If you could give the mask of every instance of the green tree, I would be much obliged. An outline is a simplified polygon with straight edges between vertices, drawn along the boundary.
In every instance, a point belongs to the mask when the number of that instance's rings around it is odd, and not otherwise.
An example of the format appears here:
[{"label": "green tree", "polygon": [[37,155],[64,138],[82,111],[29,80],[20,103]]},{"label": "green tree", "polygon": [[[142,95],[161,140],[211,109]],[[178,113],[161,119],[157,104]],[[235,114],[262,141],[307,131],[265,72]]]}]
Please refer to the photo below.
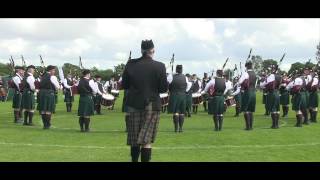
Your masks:
[{"label": "green tree", "polygon": [[296,62],[296,63],[291,64],[291,66],[288,72],[288,74],[290,74],[296,70],[300,70],[300,69],[305,67],[305,64],[304,64],[300,62]]},{"label": "green tree", "polygon": [[316,58],[317,61],[320,61],[320,41],[318,45],[317,44]]},{"label": "green tree", "polygon": [[255,55],[251,57],[251,60],[253,64],[253,70],[257,73],[261,72],[262,68],[263,70],[262,64],[263,66],[263,61],[262,57],[258,55]]}]

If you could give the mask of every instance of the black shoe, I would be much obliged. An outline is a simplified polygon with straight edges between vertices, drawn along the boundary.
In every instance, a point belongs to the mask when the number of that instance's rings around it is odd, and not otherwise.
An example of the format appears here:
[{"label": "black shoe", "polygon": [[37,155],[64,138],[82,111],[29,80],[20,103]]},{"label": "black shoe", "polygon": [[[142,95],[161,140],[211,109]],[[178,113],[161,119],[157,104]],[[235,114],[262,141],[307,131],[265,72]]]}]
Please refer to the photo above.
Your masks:
[{"label": "black shoe", "polygon": [[28,126],[30,124],[26,122],[23,123],[24,126]]}]

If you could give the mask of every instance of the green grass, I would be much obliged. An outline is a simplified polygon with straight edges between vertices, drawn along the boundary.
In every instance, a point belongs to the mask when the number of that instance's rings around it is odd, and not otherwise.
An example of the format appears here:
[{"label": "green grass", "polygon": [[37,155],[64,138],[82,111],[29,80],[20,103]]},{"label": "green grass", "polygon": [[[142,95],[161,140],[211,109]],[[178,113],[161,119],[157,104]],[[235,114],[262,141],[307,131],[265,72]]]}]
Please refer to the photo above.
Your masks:
[{"label": "green grass", "polygon": [[[225,115],[224,128],[221,132],[214,132],[212,117],[206,114],[201,107],[198,114],[186,119],[183,134],[174,134],[171,115],[161,114],[159,129],[156,141],[153,145],[153,152],[152,161],[267,161],[320,161],[320,123],[313,124],[299,128],[294,127],[295,121],[294,112],[289,111],[289,118],[281,119],[281,129],[270,129],[271,118],[263,116],[264,110],[261,100],[261,94],[257,93],[257,109],[255,115],[254,131],[244,131],[244,121],[242,116],[233,118],[234,108],[228,109]],[[92,116],[91,133],[79,133],[77,112],[78,98],[77,96],[71,113],[66,113],[61,93],[56,113],[52,119],[53,128],[49,130],[43,130],[39,114],[36,113],[34,119],[36,126],[28,127],[13,123],[13,116],[10,102],[0,103],[0,161],[81,161],[130,161],[129,148],[126,144],[126,138],[124,116],[121,112],[122,93],[116,103],[115,110],[111,111],[106,109],[103,110],[104,115]]]}]

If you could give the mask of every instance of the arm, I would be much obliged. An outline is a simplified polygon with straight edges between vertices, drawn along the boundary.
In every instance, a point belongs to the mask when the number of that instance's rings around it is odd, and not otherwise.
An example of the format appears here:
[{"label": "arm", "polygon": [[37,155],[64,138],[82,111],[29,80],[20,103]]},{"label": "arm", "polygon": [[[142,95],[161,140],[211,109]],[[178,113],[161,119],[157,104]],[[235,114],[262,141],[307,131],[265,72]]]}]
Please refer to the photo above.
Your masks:
[{"label": "arm", "polygon": [[91,88],[93,92],[93,94],[97,94],[98,92],[97,93],[97,88],[94,81],[93,80],[89,80],[89,85]]},{"label": "arm", "polygon": [[171,74],[170,73],[167,77],[167,81],[170,85],[173,80],[173,75]]},{"label": "arm", "polygon": [[186,86],[186,91],[187,93],[190,89],[192,85],[192,83],[188,81],[188,78],[186,76],[187,88]]},{"label": "arm", "polygon": [[71,88],[73,86],[69,86],[67,83],[67,79],[64,79],[63,82],[63,86],[66,88]]},{"label": "arm", "polygon": [[27,82],[29,85],[31,90],[34,91],[35,91],[35,84],[34,86],[35,78],[33,76],[29,76],[26,81],[27,81]]},{"label": "arm", "polygon": [[19,83],[20,85],[21,81],[19,77],[18,76],[14,76],[12,79],[14,83],[18,89],[19,90],[20,90]]},{"label": "arm", "polygon": [[51,83],[55,86],[56,90],[59,90],[60,89],[60,85],[56,76],[51,76],[50,79]]},{"label": "arm", "polygon": [[248,79],[249,77],[248,73],[246,72],[244,72],[241,76],[239,80],[238,84],[242,84],[244,80]]},{"label": "arm", "polygon": [[129,79],[128,69],[127,71],[128,67],[128,63],[125,67],[122,77],[122,87],[125,89],[129,89],[130,85],[128,84],[130,84]]},{"label": "arm", "polygon": [[240,93],[240,88],[241,90],[240,86],[237,86],[237,87],[236,91],[231,94],[233,96],[234,96]]},{"label": "arm", "polygon": [[215,79],[213,79],[209,81],[206,85],[206,86],[203,91],[204,92],[206,93],[208,90],[210,86],[214,86],[215,82]]},{"label": "arm", "polygon": [[166,69],[164,64],[162,64],[160,68],[159,81],[159,93],[163,93],[167,92],[168,88],[168,84],[166,76]]}]

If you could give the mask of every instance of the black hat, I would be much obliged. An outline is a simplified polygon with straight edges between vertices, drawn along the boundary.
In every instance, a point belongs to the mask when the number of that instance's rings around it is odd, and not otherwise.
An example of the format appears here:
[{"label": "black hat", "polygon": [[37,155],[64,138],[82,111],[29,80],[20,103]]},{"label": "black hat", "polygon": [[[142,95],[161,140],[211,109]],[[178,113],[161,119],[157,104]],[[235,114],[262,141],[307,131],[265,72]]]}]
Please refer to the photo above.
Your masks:
[{"label": "black hat", "polygon": [[87,69],[86,69],[82,71],[82,75],[84,76],[91,73],[91,71]]},{"label": "black hat", "polygon": [[183,67],[182,65],[176,65],[176,72],[178,73],[182,73]]},{"label": "black hat", "polygon": [[154,45],[152,40],[142,40],[141,45],[141,49],[144,50],[148,50],[154,48]]},{"label": "black hat", "polygon": [[217,76],[223,76],[223,70],[220,69],[216,71]]},{"label": "black hat", "polygon": [[50,71],[56,68],[55,66],[49,65],[46,70],[49,71]]},{"label": "black hat", "polygon": [[15,66],[15,69],[18,70],[23,70],[25,69],[21,66]]},{"label": "black hat", "polygon": [[245,63],[245,67],[247,67],[251,68],[252,66],[252,61],[248,61]]},{"label": "black hat", "polygon": [[188,72],[185,76],[189,78],[190,76],[190,74]]},{"label": "black hat", "polygon": [[29,69],[36,69],[34,65],[30,65],[26,68]]},{"label": "black hat", "polygon": [[101,76],[99,75],[95,75],[96,80],[97,78],[101,78]]}]

